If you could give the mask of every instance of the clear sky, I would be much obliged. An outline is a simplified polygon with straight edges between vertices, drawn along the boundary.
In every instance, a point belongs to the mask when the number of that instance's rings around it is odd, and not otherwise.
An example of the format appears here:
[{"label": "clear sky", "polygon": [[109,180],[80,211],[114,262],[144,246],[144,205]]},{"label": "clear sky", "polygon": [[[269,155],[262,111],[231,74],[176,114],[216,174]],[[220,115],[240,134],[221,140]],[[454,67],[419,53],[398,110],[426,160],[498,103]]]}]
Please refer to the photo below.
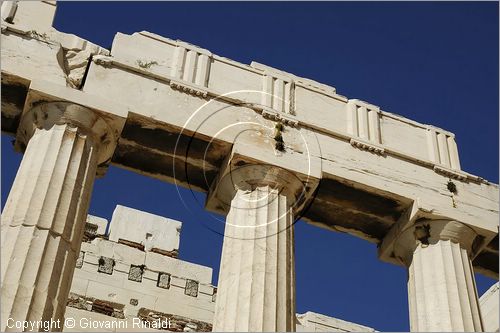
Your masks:
[{"label": "clear sky", "polygon": [[[420,122],[434,125],[455,132],[463,170],[498,183],[498,70],[498,2],[398,3],[394,2],[376,3],[357,2],[287,3],[230,3],[86,2],[60,2],[54,25],[58,30],[75,34],[109,49],[116,32],[130,33],[145,30],[174,39],[180,39],[208,49],[217,54],[245,63],[256,61],[336,87],[338,92],[351,98],[359,98],[380,106],[385,111],[396,113]],[[357,238],[317,228],[300,221],[296,225],[297,312],[313,311],[373,327],[378,330],[403,331],[409,329],[406,283],[406,270],[377,260],[375,246]],[[180,255],[182,259],[213,267],[216,285],[223,237],[210,231],[205,225],[211,218],[193,198],[189,211],[180,202],[174,186],[111,166],[107,176],[96,181],[90,209],[91,214],[110,219],[115,204],[121,204],[183,221]],[[2,208],[22,156],[13,152],[10,138],[2,135]],[[483,293],[494,281],[477,275],[479,294]],[[197,199],[204,203],[204,194],[198,194]]]}]

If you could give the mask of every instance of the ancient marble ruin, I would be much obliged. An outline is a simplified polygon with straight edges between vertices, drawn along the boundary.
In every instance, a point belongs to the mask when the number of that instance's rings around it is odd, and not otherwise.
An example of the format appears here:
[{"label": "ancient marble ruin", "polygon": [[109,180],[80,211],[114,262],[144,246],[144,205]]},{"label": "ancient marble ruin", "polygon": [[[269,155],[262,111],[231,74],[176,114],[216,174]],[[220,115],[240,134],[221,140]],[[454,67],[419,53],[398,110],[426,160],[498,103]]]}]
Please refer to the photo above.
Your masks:
[{"label": "ancient marble ruin", "polygon": [[[91,325],[92,320],[104,322],[103,318],[111,317],[117,321],[129,321],[126,328],[132,328],[134,318],[153,323],[156,318],[167,318],[170,324],[167,330],[179,332],[187,330],[208,332],[212,330],[212,321],[217,290],[212,284],[212,269],[178,259],[178,253],[180,241],[181,222],[118,205],[108,226],[108,220],[89,215],[87,219],[84,236],[71,287],[66,314],[80,323],[81,318],[86,318],[82,325]],[[81,331],[86,329],[77,324],[72,330]],[[149,328],[146,323],[140,330]],[[103,327],[107,331],[117,331]]]},{"label": "ancient marble ruin", "polygon": [[[204,48],[144,31],[129,35],[117,32],[110,50],[67,32],[56,31],[52,26],[56,8],[54,1],[19,2],[3,1],[1,7],[2,131],[15,137],[15,148],[24,155],[2,213],[1,330],[10,330],[6,320],[56,320],[64,318],[73,279],[91,265],[98,265],[103,277],[114,269],[109,255],[82,257],[80,252],[99,243],[83,243],[90,198],[95,177],[104,177],[110,164],[207,194],[206,209],[227,216],[219,279],[212,323],[214,331],[297,331],[295,302],[294,221],[300,219],[326,229],[344,232],[377,244],[379,260],[407,267],[411,331],[469,331],[498,330],[498,300],[492,295],[480,303],[475,284],[474,271],[498,279],[498,238],[499,186],[461,169],[459,149],[452,132],[387,112],[373,103],[340,95],[335,88],[258,63],[243,64],[215,54]],[[175,240],[165,249],[154,242],[143,244],[146,254],[166,260],[175,254]],[[121,248],[123,241],[138,242],[124,230],[115,229],[117,236],[109,235],[112,247]],[[198,292],[210,304],[209,279],[199,277]],[[141,265],[127,274],[139,280]],[[309,323],[321,320],[307,314],[300,318]],[[124,276],[128,268],[117,264],[116,268]],[[183,287],[194,295],[195,285]],[[162,311],[148,304],[147,311]],[[187,267],[184,277],[193,281]],[[174,278],[169,283],[183,284]]]},{"label": "ancient marble ruin", "polygon": [[[117,206],[109,223],[106,219],[89,215],[86,221],[84,236],[71,287],[65,316],[75,318],[76,325],[72,328],[65,328],[64,331],[89,331],[97,328],[101,331],[134,331],[159,331],[163,329],[155,327],[156,322],[167,322],[166,330],[175,332],[194,331],[208,332],[212,330],[217,289],[212,283],[212,268],[187,262],[177,258],[180,242],[181,222],[122,206]],[[314,331],[359,332],[374,331],[372,328],[311,312],[296,315],[297,331]]]}]

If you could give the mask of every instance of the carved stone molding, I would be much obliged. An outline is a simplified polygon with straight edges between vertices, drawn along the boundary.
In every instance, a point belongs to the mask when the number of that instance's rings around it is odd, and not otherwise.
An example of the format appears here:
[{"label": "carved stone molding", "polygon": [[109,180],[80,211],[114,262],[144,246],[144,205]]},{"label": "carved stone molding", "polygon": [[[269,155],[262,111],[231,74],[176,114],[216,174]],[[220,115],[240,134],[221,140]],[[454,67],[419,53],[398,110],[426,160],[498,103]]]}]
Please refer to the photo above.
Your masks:
[{"label": "carved stone molding", "polygon": [[441,174],[450,178],[456,179],[462,181],[468,180],[467,179],[467,174],[465,174],[459,171],[450,169],[440,165],[435,165],[433,169],[437,173]]},{"label": "carved stone molding", "polygon": [[294,117],[288,114],[284,114],[276,111],[272,109],[264,107],[262,110],[262,116],[267,119],[281,122],[292,127],[297,127],[299,123],[297,119]]},{"label": "carved stone molding", "polygon": [[177,90],[188,93],[192,95],[201,97],[206,98],[208,95],[208,91],[205,90],[198,87],[196,87],[187,83],[173,80],[170,80],[170,87]]},{"label": "carved stone molding", "polygon": [[352,138],[351,140],[350,138],[350,144],[355,147],[372,152],[381,155],[383,155],[385,152],[384,148],[380,146],[374,144],[363,140],[357,139]]}]

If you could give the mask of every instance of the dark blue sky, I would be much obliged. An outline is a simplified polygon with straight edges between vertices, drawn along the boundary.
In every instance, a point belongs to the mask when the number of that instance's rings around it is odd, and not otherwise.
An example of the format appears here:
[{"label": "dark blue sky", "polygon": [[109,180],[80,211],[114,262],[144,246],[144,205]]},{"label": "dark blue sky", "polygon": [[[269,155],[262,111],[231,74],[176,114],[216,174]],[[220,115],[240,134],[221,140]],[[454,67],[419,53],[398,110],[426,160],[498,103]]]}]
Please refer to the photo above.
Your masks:
[{"label": "dark blue sky", "polygon": [[[108,48],[116,32],[130,33],[145,30],[174,39],[180,39],[206,48],[217,54],[245,63],[256,61],[336,87],[338,92],[351,98],[359,98],[380,106],[383,110],[399,114],[420,122],[432,124],[454,132],[458,143],[462,168],[498,184],[498,70],[498,2],[399,3],[333,2],[309,3],[229,3],[89,2],[85,3],[59,2],[55,25],[58,30],[73,33]],[[352,236],[326,231],[299,221],[296,225],[297,312],[309,310],[370,326],[382,331],[408,331],[406,271],[402,268],[377,261],[375,246]],[[222,237],[205,228],[211,219],[195,200],[188,201],[190,212],[181,204],[174,186],[112,167],[105,178],[96,180],[90,213],[110,219],[115,204],[125,205],[184,221],[180,253],[182,259],[213,267],[216,284],[222,241]],[[2,136],[2,208],[22,155],[12,153],[10,138]],[[480,295],[492,284],[492,280],[477,276]],[[185,198],[189,198],[187,191],[181,190]],[[203,203],[204,194],[196,196]]]}]

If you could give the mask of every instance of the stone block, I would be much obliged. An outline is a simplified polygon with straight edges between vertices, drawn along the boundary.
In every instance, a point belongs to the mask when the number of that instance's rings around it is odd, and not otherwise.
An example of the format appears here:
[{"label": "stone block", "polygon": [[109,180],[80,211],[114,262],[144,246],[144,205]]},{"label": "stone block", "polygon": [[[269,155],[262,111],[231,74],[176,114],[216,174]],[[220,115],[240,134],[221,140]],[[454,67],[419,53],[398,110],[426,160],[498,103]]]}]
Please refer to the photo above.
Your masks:
[{"label": "stone block", "polygon": [[87,216],[87,223],[91,223],[92,224],[97,225],[96,235],[106,235],[106,231],[108,223],[107,219],[106,219],[88,214],[90,215]]},{"label": "stone block", "polygon": [[[171,71],[171,66],[174,59],[175,48],[175,42],[169,44],[160,42],[152,38],[148,38],[137,33],[131,36],[120,33],[117,33],[114,38],[112,47],[114,56],[118,60],[129,66],[146,68],[149,72],[164,76],[169,75]],[[153,64],[147,68],[143,65],[148,63]],[[134,44],[134,48],[130,46]]]},{"label": "stone block", "polygon": [[[93,241],[92,244],[95,245],[92,252],[99,256],[104,256],[112,258],[114,257],[114,249],[116,245],[112,242],[107,241],[103,239],[98,238]],[[86,251],[89,252],[91,251]]]},{"label": "stone block", "polygon": [[158,254],[157,253],[147,252],[146,257],[145,264],[148,269],[155,271],[167,272],[175,276],[192,279],[200,282],[201,283],[210,284],[212,279],[212,268],[192,263]]},{"label": "stone block", "polygon": [[111,284],[106,281],[101,281],[89,280],[87,291],[87,297],[91,297],[103,300],[108,301],[125,304],[129,301],[130,297],[128,297],[122,288],[115,285]]},{"label": "stone block", "polygon": [[126,275],[122,285],[122,288],[130,291],[140,291],[141,294],[156,297],[163,289],[158,288],[156,285],[156,281],[147,280],[143,278],[141,282],[133,281],[128,279],[128,275]]},{"label": "stone block", "polygon": [[96,246],[95,244],[88,242],[86,242],[81,244],[80,250],[86,252],[95,252]]},{"label": "stone block", "polygon": [[117,243],[113,243],[113,257],[115,260],[124,262],[136,265],[143,265],[145,261],[145,253],[142,251],[136,248],[122,244]]},{"label": "stone block", "polygon": [[130,270],[130,264],[126,263],[126,262],[114,260],[115,264],[114,266],[114,270],[115,272],[119,272],[123,274],[128,275]]},{"label": "stone block", "polygon": [[480,297],[479,302],[481,313],[482,318],[485,332],[499,332],[499,284],[498,282],[493,285]]},{"label": "stone block", "polygon": [[117,242],[121,239],[143,245],[145,250],[148,251],[154,248],[166,251],[178,250],[179,246],[179,240],[182,223],[177,221],[138,210],[118,205],[115,210],[112,217],[109,230],[110,230],[109,237],[111,241]]},{"label": "stone block", "polygon": [[[84,251],[85,253],[84,259],[84,263],[97,266],[99,261],[100,256],[99,256],[92,252]],[[82,243],[82,245],[84,244],[86,243]]]},{"label": "stone block", "polygon": [[211,303],[212,301],[212,297],[214,297],[210,294],[211,295],[204,293],[200,293],[200,291],[196,297],[201,301],[206,301]]},{"label": "stone block", "polygon": [[124,312],[126,316],[134,316],[137,312],[137,308],[130,306],[130,299],[138,299],[138,307],[145,307],[149,308],[153,307],[157,300],[156,296],[149,293],[145,293],[142,287],[143,283],[140,284],[141,288],[138,288],[138,283],[126,280],[126,284],[125,287],[99,280],[100,281],[89,281],[87,296],[125,305],[124,306]]},{"label": "stone block", "polygon": [[77,259],[76,264],[76,268],[82,268],[84,261],[85,252],[84,251],[80,251],[79,253],[79,257]]},{"label": "stone block", "polygon": [[213,293],[214,287],[211,285],[210,285],[199,283],[199,292],[202,293],[210,295],[214,294]]},{"label": "stone block", "polygon": [[214,303],[210,302],[201,301],[197,298],[187,296],[182,293],[180,294],[170,294],[163,296],[159,296],[153,310],[154,310],[166,313],[173,313],[177,315],[196,320],[212,323],[214,314]]},{"label": "stone block", "polygon": [[186,279],[175,276],[171,276],[171,278],[170,282],[171,286],[183,289],[185,289],[186,283]]},{"label": "stone block", "polygon": [[71,292],[82,296],[86,296],[89,280],[85,278],[82,278],[78,276],[77,277],[75,272],[75,276],[73,278],[71,285]]},{"label": "stone block", "polygon": [[1,9],[2,19],[10,23],[11,23],[27,27],[33,30],[48,31],[52,26],[56,10],[56,1],[3,1]]},{"label": "stone block", "polygon": [[296,317],[298,322],[297,329],[298,332],[368,332],[374,332],[375,330],[369,327],[346,321],[320,314],[309,311],[303,314],[297,314]]},{"label": "stone block", "polygon": [[[66,74],[57,61],[57,55],[63,51],[59,45],[52,45],[36,39],[27,39],[21,38],[13,34],[5,35],[2,32],[2,71],[7,71],[27,80],[32,80],[39,79],[52,82],[62,86],[66,86]],[[30,58],[30,62],[25,62],[27,56]]]},{"label": "stone block", "polygon": [[143,279],[152,281],[155,283],[156,283],[158,279],[158,275],[159,273],[155,271],[152,271],[146,268],[144,271],[143,275]]},{"label": "stone block", "polygon": [[[125,281],[128,282],[128,275],[124,273],[119,273],[114,270],[112,275],[102,273],[98,272],[98,267],[97,266],[91,271],[84,271],[83,269],[78,271],[78,273],[85,273],[78,275],[82,278],[87,278],[89,281],[118,287],[122,287],[124,285]],[[84,266],[83,268],[85,268],[85,264]]]}]

